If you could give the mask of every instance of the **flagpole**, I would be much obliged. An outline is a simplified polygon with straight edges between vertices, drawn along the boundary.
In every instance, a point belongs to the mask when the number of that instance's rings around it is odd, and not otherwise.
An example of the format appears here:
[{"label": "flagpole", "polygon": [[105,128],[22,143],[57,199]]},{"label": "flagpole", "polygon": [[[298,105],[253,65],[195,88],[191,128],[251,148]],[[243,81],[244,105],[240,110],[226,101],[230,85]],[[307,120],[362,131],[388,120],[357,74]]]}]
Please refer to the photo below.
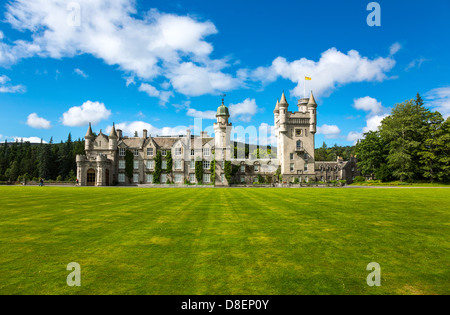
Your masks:
[{"label": "flagpole", "polygon": [[307,82],[306,77],[305,75],[304,88],[304,98],[306,98],[306,80]]}]

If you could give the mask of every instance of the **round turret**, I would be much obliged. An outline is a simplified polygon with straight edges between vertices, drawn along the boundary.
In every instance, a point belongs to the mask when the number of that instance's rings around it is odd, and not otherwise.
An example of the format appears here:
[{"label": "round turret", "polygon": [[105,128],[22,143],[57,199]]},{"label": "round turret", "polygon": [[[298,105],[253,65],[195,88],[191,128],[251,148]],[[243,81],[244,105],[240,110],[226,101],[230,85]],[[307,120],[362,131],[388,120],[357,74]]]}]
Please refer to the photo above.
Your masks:
[{"label": "round turret", "polygon": [[222,102],[222,105],[218,107],[217,112],[217,113],[216,117],[223,116],[229,117],[230,116],[228,107],[226,107]]}]

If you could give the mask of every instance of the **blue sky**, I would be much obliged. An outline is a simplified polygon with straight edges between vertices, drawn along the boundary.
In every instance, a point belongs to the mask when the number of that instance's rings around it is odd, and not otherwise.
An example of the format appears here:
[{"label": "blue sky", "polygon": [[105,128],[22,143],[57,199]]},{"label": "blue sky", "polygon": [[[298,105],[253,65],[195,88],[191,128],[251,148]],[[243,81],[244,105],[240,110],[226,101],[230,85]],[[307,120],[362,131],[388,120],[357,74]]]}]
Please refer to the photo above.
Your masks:
[{"label": "blue sky", "polygon": [[290,110],[295,110],[298,98],[303,96],[304,75],[312,77],[306,89],[313,90],[319,104],[317,146],[323,143],[350,145],[366,131],[376,129],[383,118],[395,104],[414,97],[417,92],[423,94],[428,106],[440,111],[447,117],[450,113],[450,62],[449,57],[450,19],[450,2],[431,0],[425,2],[392,0],[379,2],[381,9],[381,27],[369,27],[366,22],[368,1],[359,0],[337,1],[209,1],[197,0],[169,1],[95,0],[66,1],[36,0],[11,0],[1,6],[0,42],[0,140],[20,138],[65,140],[70,131],[75,138],[84,137],[89,120],[93,122],[95,130],[107,130],[114,122],[128,134],[147,128],[152,135],[178,133],[194,124],[194,117],[204,117],[203,126],[214,124],[213,113],[220,104],[222,93],[226,93],[234,125],[259,127],[263,124],[273,125],[273,109],[283,90],[287,93]]}]

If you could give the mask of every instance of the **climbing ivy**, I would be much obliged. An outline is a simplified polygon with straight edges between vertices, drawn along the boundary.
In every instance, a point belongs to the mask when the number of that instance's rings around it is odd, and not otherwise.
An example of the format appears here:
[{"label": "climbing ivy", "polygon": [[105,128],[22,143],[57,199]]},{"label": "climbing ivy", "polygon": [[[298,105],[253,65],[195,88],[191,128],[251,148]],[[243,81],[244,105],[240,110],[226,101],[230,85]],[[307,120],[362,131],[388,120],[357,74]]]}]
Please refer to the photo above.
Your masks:
[{"label": "climbing ivy", "polygon": [[160,151],[157,151],[157,153],[155,159],[154,158],[155,164],[155,170],[153,174],[154,174],[153,181],[154,184],[160,184],[160,180],[162,169],[162,156]]},{"label": "climbing ivy", "polygon": [[195,174],[197,181],[198,184],[201,184],[203,181],[203,161],[201,160],[195,162]]},{"label": "climbing ivy", "polygon": [[232,173],[232,165],[231,161],[225,161],[225,178],[227,179],[228,183],[231,183]]},{"label": "climbing ivy", "polygon": [[213,185],[215,185],[216,173],[216,160],[214,159],[211,163],[210,167],[211,177],[211,183],[212,181]]},{"label": "climbing ivy", "polygon": [[125,170],[126,176],[127,176],[130,183],[131,183],[133,178],[134,164],[134,156],[132,152],[130,150],[126,150],[125,159]]},{"label": "climbing ivy", "polygon": [[169,174],[168,179],[169,183],[172,176],[173,164],[173,160],[172,155],[170,150],[167,151],[166,159],[167,165],[166,172]]}]

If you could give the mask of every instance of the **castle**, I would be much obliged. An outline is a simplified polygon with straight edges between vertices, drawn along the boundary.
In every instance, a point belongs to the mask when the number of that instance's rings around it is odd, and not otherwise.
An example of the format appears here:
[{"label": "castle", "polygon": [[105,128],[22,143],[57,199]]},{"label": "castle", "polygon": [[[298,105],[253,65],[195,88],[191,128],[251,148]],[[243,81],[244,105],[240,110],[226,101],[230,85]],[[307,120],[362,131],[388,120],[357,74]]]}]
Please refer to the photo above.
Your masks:
[{"label": "castle", "polygon": [[[217,121],[214,125],[214,137],[209,136],[206,132],[201,132],[199,136],[192,135],[189,129],[184,136],[153,137],[144,129],[141,137],[126,137],[113,125],[109,137],[101,132],[95,136],[90,124],[85,139],[85,155],[77,155],[77,177],[81,186],[142,185],[152,185],[156,182],[164,183],[168,182],[180,185],[187,183],[197,183],[196,169],[200,162],[203,169],[202,183],[220,186],[228,186],[232,184],[253,184],[261,179],[273,183],[285,183],[317,181],[326,182],[344,180],[351,184],[355,176],[359,175],[356,164],[356,158],[346,162],[339,158],[334,162],[325,162],[315,161],[315,136],[317,129],[317,105],[312,92],[310,97],[298,100],[298,111],[290,112],[284,92],[274,111],[275,129],[277,140],[277,148],[272,148],[272,153],[262,158],[251,154],[245,155],[238,158],[236,154],[236,143],[232,143],[230,136],[233,124],[229,121],[230,113],[223,101],[217,110]],[[133,154],[133,168],[132,179],[126,175],[127,151]],[[161,169],[159,181],[154,179],[156,168],[155,157],[161,152]],[[229,183],[225,169],[226,161],[231,161],[233,171]],[[215,175],[211,171],[211,165],[215,165]],[[167,170],[167,163],[172,164],[172,169]]]}]

